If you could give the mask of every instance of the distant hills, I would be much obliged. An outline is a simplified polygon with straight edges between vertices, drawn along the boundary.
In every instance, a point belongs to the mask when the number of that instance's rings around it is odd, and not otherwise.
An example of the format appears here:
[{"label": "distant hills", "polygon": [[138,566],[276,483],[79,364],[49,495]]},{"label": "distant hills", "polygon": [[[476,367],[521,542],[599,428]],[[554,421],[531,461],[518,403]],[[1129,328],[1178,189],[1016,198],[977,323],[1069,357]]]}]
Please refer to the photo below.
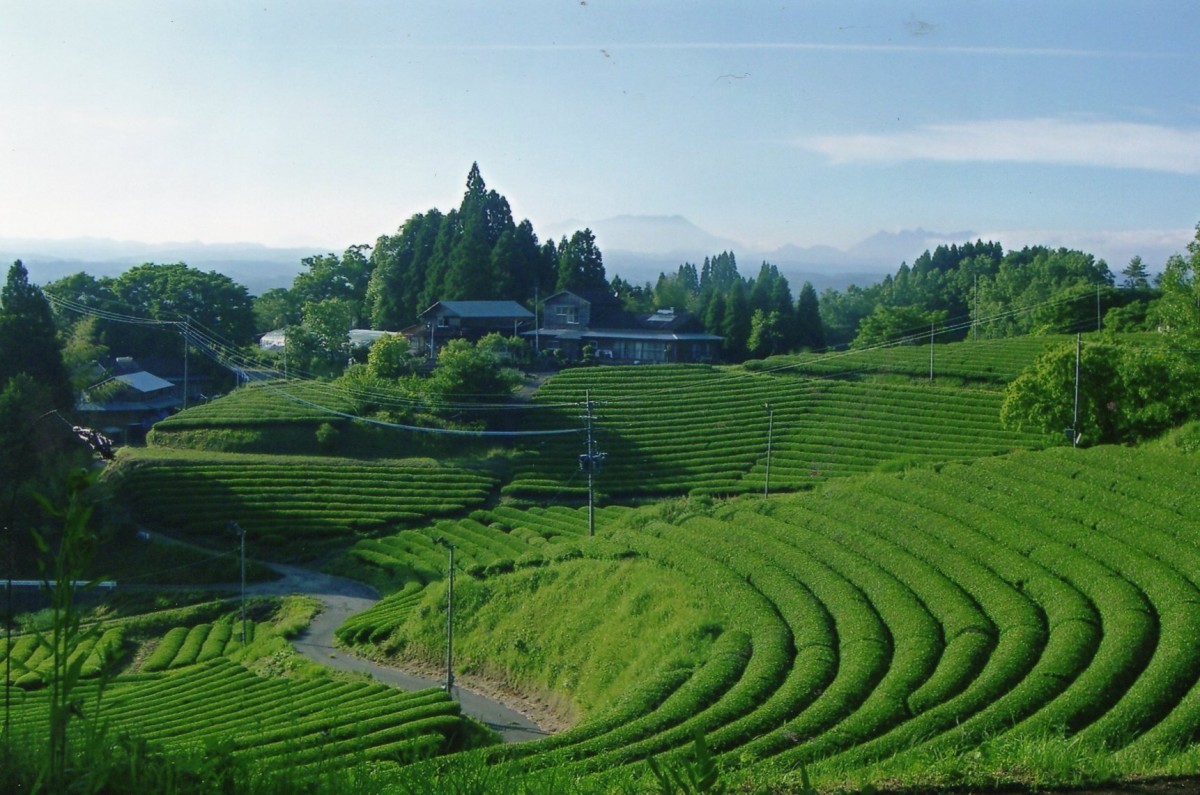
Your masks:
[{"label": "distant hills", "polygon": [[165,263],[182,262],[200,270],[220,272],[244,285],[255,295],[275,287],[290,287],[295,274],[300,271],[303,258],[339,249],[273,248],[253,243],[209,244],[194,241],[155,244],[97,238],[81,238],[61,240],[45,240],[0,238],[0,264],[21,259],[29,271],[32,283],[44,284],[81,271],[97,276],[116,276],[133,266],[147,262]]},{"label": "distant hills", "polygon": [[[773,264],[785,275],[796,293],[804,281],[811,281],[818,290],[874,283],[937,245],[998,238],[1006,247],[1040,243],[1051,247],[1064,244],[1052,239],[1015,242],[999,235],[971,231],[937,232],[921,229],[878,232],[845,249],[822,245],[802,246],[791,244],[767,251],[707,232],[681,215],[622,215],[595,221],[570,219],[536,230],[542,240],[556,239],[586,227],[594,231],[610,278],[617,275],[634,284],[656,281],[660,273],[673,273],[683,262],[702,263],[705,257],[732,250],[744,276],[754,276],[763,261]],[[43,284],[82,270],[96,276],[114,276],[141,262],[185,262],[193,267],[225,273],[257,295],[273,287],[289,287],[303,258],[333,251],[340,253],[346,246],[323,248],[274,248],[254,243],[208,244],[194,241],[154,244],[96,238],[49,240],[0,238],[0,264],[22,258],[34,283]],[[1111,251],[1083,249],[1099,257],[1108,254],[1109,267],[1117,274],[1134,253],[1141,253],[1152,271],[1159,269],[1168,255],[1184,247],[1167,241],[1147,247],[1144,241],[1121,246],[1104,239],[1095,242]]]},{"label": "distant hills", "polygon": [[[728,251],[736,253],[743,276],[754,276],[763,260],[776,264],[797,291],[806,279],[820,289],[873,283],[944,238],[921,230],[893,234],[882,232],[845,251],[828,246],[788,246],[768,252],[754,250],[737,241],[713,235],[681,216],[625,216],[594,222],[567,220],[538,233],[542,240],[557,239],[585,226],[595,231],[609,277],[617,275],[636,284],[655,281],[660,272],[674,272],[682,262],[701,263],[705,257]],[[54,240],[0,238],[0,264],[21,259],[29,270],[31,281],[41,285],[80,271],[97,276],[116,276],[136,264],[182,262],[198,269],[218,271],[245,285],[255,295],[275,287],[289,287],[304,258],[345,248],[273,248],[254,243],[209,244],[196,241],[153,244],[97,238]]]},{"label": "distant hills", "polygon": [[763,261],[773,264],[786,276],[796,293],[804,281],[811,281],[818,290],[828,287],[842,289],[852,283],[867,284],[879,281],[885,274],[894,273],[903,261],[911,262],[922,253],[942,243],[961,243],[976,238],[972,231],[941,233],[920,229],[877,233],[846,249],[820,245],[802,247],[792,244],[771,250],[756,249],[738,241],[713,235],[681,216],[643,216],[623,215],[596,221],[569,220],[550,226],[548,236],[557,239],[583,227],[591,228],[604,255],[606,270],[636,284],[655,281],[661,272],[672,273],[685,261],[700,265],[704,257],[731,250],[738,259],[739,269],[743,276],[754,276]]}]

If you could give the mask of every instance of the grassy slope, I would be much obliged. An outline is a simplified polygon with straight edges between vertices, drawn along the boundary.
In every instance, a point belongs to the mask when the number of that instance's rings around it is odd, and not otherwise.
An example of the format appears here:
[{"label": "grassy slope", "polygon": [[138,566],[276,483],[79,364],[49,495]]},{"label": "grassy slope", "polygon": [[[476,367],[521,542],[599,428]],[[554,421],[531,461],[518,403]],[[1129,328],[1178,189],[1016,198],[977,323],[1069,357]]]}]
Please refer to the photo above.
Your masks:
[{"label": "grassy slope", "polygon": [[[861,380],[806,380],[789,361],[772,361],[756,375],[709,368],[612,368],[566,373],[552,380],[541,399],[562,404],[594,389],[603,449],[611,455],[600,489],[632,496],[693,491],[695,498],[633,511],[609,509],[600,512],[601,538],[589,541],[582,511],[502,506],[355,545],[342,566],[370,567],[375,581],[399,590],[345,632],[345,640],[406,646],[404,653],[434,655],[440,624],[430,583],[440,577],[431,537],[454,533],[464,565],[490,589],[485,611],[497,621],[522,615],[536,575],[575,566],[598,572],[628,554],[683,579],[709,598],[718,618],[692,618],[713,641],[682,667],[626,666],[625,697],[605,704],[612,692],[598,688],[578,729],[534,746],[488,752],[493,761],[599,777],[647,755],[683,748],[699,727],[727,767],[756,780],[785,781],[797,764],[808,765],[827,782],[898,779],[919,786],[997,774],[1023,781],[1118,776],[1162,766],[1172,750],[1200,734],[1199,662],[1187,642],[1200,627],[1195,482],[1197,458],[1145,450],[1050,451],[822,483],[833,475],[969,459],[1043,443],[998,430],[998,388],[1014,367],[1003,345],[987,347],[949,346],[941,360],[965,362],[953,376],[972,387]],[[560,499],[579,483],[568,474],[577,442],[528,449],[518,457],[513,496]],[[761,491],[765,474],[765,401],[776,407],[771,487],[818,488],[811,494],[721,504],[702,495]],[[554,676],[554,659],[523,669],[519,653],[505,663],[513,679],[572,691]],[[611,635],[612,627],[592,627],[565,595],[555,620],[582,628],[575,649]],[[482,621],[460,636],[486,659],[497,643]],[[1044,752],[1040,770],[1030,756],[1048,734],[1064,732],[1077,741]],[[1075,770],[1053,768],[1071,757]]]}]

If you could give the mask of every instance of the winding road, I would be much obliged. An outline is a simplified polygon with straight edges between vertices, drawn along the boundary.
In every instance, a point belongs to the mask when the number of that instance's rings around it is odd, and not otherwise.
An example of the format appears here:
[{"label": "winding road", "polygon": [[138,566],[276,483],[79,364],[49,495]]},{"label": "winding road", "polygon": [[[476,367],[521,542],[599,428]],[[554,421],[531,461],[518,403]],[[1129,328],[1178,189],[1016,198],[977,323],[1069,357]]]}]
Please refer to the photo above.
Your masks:
[{"label": "winding road", "polygon": [[[415,690],[442,686],[441,682],[409,674],[396,668],[375,663],[334,645],[334,631],[350,616],[368,608],[379,600],[378,592],[363,583],[298,567],[279,564],[267,564],[283,577],[279,580],[247,586],[247,592],[259,595],[284,595],[298,593],[313,597],[322,603],[323,609],[304,632],[292,642],[296,650],[311,660],[336,670],[368,674],[377,681],[408,690]],[[463,713],[483,723],[498,733],[505,742],[520,742],[538,739],[548,734],[527,717],[503,704],[468,689],[455,686],[452,696],[460,703]]]}]

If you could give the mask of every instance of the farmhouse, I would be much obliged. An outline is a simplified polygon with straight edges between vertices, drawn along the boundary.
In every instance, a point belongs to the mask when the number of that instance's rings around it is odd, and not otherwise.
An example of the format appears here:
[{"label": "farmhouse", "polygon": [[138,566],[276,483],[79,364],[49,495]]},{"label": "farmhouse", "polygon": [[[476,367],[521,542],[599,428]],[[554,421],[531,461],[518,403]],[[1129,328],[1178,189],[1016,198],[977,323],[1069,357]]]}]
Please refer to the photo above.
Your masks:
[{"label": "farmhouse", "polygon": [[490,333],[498,333],[507,336],[514,336],[533,325],[534,315],[514,300],[465,301],[439,301],[418,315],[420,322],[403,330],[413,352],[428,355],[433,358],[439,345],[451,339],[461,338],[475,341]]},{"label": "farmhouse", "polygon": [[598,359],[626,363],[709,362],[716,358],[723,337],[706,333],[698,319],[686,312],[664,308],[648,314],[625,311],[618,298],[609,294],[567,290],[554,294],[545,300],[543,324],[539,329],[522,334],[540,349],[558,350],[568,359],[582,358],[585,347],[590,347]]},{"label": "farmhouse", "polygon": [[103,378],[81,392],[74,408],[89,424],[115,440],[126,443],[143,439],[147,430],[157,421],[178,411],[183,406],[183,393],[180,385],[150,372],[129,357],[118,357],[111,367],[103,370]]}]

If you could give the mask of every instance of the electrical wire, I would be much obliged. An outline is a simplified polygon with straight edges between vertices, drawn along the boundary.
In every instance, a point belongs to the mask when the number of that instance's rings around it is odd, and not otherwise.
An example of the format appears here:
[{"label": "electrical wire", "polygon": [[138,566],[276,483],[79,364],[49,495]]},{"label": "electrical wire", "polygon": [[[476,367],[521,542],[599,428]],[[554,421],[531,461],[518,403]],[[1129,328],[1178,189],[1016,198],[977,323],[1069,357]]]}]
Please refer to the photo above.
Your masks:
[{"label": "electrical wire", "polygon": [[[181,320],[157,320],[109,312],[56,296],[47,298],[56,306],[84,315],[121,323],[168,328],[181,333],[186,341],[215,363],[233,372],[243,381],[259,380],[250,378],[250,372],[264,370],[277,378],[295,383],[326,384],[315,379],[291,379],[279,370],[266,367],[221,336],[188,317]],[[365,398],[382,406],[417,409],[430,408],[432,404],[442,410],[493,412],[499,410],[542,410],[560,407],[552,404],[529,403],[524,405],[475,403],[452,401],[431,401],[425,398],[404,398],[391,394],[329,385],[330,392],[353,398]],[[274,387],[273,391],[291,400],[331,414],[383,427],[425,433],[491,437],[541,436],[577,433],[576,429],[526,431],[486,431],[440,428],[388,422],[342,411],[296,396]]]}]

